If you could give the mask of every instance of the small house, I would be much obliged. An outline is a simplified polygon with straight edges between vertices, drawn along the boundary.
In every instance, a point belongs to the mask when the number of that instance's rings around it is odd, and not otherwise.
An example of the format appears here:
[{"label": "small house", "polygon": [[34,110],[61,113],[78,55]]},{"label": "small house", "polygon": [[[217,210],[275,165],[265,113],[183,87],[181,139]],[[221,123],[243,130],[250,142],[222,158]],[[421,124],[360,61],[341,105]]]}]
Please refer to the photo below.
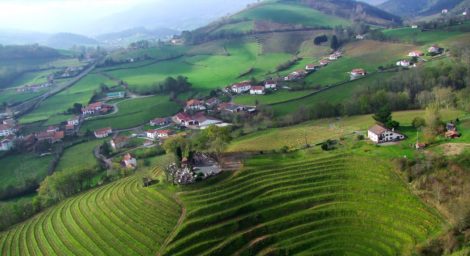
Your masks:
[{"label": "small house", "polygon": [[110,141],[110,144],[113,149],[113,150],[117,150],[122,148],[128,145],[129,143],[129,138],[125,136],[118,136],[114,138]]},{"label": "small house", "polygon": [[367,74],[365,70],[363,69],[354,69],[350,72],[351,78],[352,80],[357,79],[357,78],[365,76]]},{"label": "small house", "polygon": [[442,48],[437,45],[434,45],[428,48],[428,53],[431,54],[438,54],[442,53]]},{"label": "small house", "polygon": [[420,57],[424,55],[424,53],[420,51],[416,50],[415,51],[409,52],[408,56],[411,57]]},{"label": "small house", "polygon": [[83,108],[82,109],[82,114],[85,115],[94,115],[96,113],[100,112],[102,109],[104,104],[101,102],[97,102],[95,103],[89,104],[89,105]]},{"label": "small house", "polygon": [[197,121],[191,116],[186,113],[182,112],[180,113],[179,113],[173,117],[174,122],[180,125],[185,126],[197,125]]},{"label": "small house", "polygon": [[17,128],[15,126],[8,124],[0,124],[0,136],[4,137],[15,134],[17,132]]},{"label": "small house", "polygon": [[171,131],[169,130],[150,130],[146,132],[147,139],[148,138],[152,140],[167,138],[171,135]]},{"label": "small house", "polygon": [[105,138],[112,134],[112,128],[108,127],[109,128],[104,128],[94,131],[94,134],[96,138]]},{"label": "small house", "polygon": [[190,99],[192,100],[187,101],[185,109],[185,111],[202,111],[206,110],[206,107],[204,101],[199,100],[195,99]]},{"label": "small house", "polygon": [[391,130],[381,125],[376,124],[368,130],[368,138],[375,143],[379,144],[382,143],[398,141],[405,139],[405,135],[395,132],[393,129]]},{"label": "small house", "polygon": [[80,118],[79,116],[75,116],[67,121],[67,125],[76,126],[80,124]]},{"label": "small house", "polygon": [[319,62],[320,64],[320,66],[326,66],[331,62],[328,60],[324,59]]},{"label": "small house", "polygon": [[410,67],[411,65],[411,63],[409,61],[405,60],[400,60],[402,61],[398,61],[396,64],[397,66],[402,67]]},{"label": "small house", "polygon": [[276,81],[272,80],[266,80],[264,85],[266,89],[275,89],[277,88],[277,84]]},{"label": "small house", "polygon": [[427,144],[425,143],[421,143],[417,142],[415,145],[415,149],[417,150],[421,150],[426,148],[427,146]]},{"label": "small house", "polygon": [[109,99],[118,99],[125,98],[126,94],[124,91],[119,91],[121,92],[111,92],[106,94],[106,97]]},{"label": "small house", "polygon": [[251,87],[251,83],[249,81],[245,81],[243,82],[237,83],[232,85],[231,88],[232,92],[239,94],[244,93],[250,91]]},{"label": "small house", "polygon": [[7,137],[0,140],[0,151],[8,151],[12,149],[14,145],[14,142],[15,136],[11,135],[9,136],[7,136]]},{"label": "small house", "polygon": [[216,107],[220,102],[220,100],[218,98],[214,97],[212,98],[211,98],[207,100],[206,100],[205,104],[207,107],[208,108],[212,109]]},{"label": "small house", "polygon": [[133,169],[137,168],[137,162],[136,158],[132,157],[132,155],[128,153],[123,156],[122,165],[124,167],[129,169]]},{"label": "small house", "polygon": [[219,111],[229,113],[239,113],[245,111],[246,108],[244,106],[235,104],[233,103],[229,103],[229,102],[227,103],[223,103],[219,104],[218,109]]},{"label": "small house", "polygon": [[64,131],[53,131],[49,132],[45,131],[44,132],[40,132],[36,134],[36,137],[38,141],[47,141],[52,144],[55,143],[62,141],[64,139],[65,135]]},{"label": "small house", "polygon": [[265,87],[263,86],[252,86],[250,90],[250,94],[253,95],[264,95],[265,93]]},{"label": "small house", "polygon": [[150,126],[161,126],[168,125],[170,123],[168,119],[166,118],[156,118],[150,121]]},{"label": "small house", "polygon": [[313,64],[307,64],[305,68],[305,70],[311,72],[316,70],[317,66]]}]

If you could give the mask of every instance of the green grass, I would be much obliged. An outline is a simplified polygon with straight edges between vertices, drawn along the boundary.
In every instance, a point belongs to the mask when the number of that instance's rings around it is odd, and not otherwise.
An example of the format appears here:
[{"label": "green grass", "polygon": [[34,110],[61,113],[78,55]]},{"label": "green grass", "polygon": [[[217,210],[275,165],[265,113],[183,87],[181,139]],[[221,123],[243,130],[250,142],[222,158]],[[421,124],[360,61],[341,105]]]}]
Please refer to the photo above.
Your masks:
[{"label": "green grass", "polygon": [[41,95],[45,92],[42,90],[37,92],[33,92],[17,93],[16,90],[4,90],[0,92],[0,103],[7,102],[5,103],[13,104],[26,101]]},{"label": "green grass", "polygon": [[243,33],[251,31],[255,28],[254,27],[253,21],[244,21],[236,23],[228,24],[227,24],[211,32],[211,34],[215,34],[227,32],[238,33]]},{"label": "green grass", "polygon": [[45,70],[47,71],[28,72],[20,76],[16,79],[10,85],[10,87],[16,87],[24,85],[28,85],[44,83],[48,81],[47,79],[49,75],[53,73],[58,70]]},{"label": "green grass", "polygon": [[[371,115],[356,116],[343,118],[339,120],[333,119],[324,119],[307,122],[299,125],[289,127],[269,129],[244,136],[237,139],[230,144],[227,151],[232,152],[279,150],[285,146],[292,148],[299,148],[305,145],[306,143],[311,145],[323,142],[328,139],[337,139],[344,136],[351,135],[356,131],[363,131],[363,135],[367,129],[375,123]],[[410,126],[415,117],[424,116],[424,111],[421,110],[417,111],[405,111],[393,113],[393,119],[399,121],[402,126]],[[456,118],[465,116],[465,112],[454,110],[445,110],[441,112],[443,120],[455,120]],[[411,143],[415,142],[415,130],[409,134]],[[396,150],[400,157],[401,146],[396,147],[388,147],[387,149]],[[407,142],[402,143],[407,145]]]},{"label": "green grass", "polygon": [[164,59],[169,58],[183,54],[187,50],[187,46],[183,46],[163,45],[165,46],[154,47],[146,49],[141,49],[131,50],[127,49],[117,50],[111,53],[109,57],[116,61],[124,61],[133,58],[133,59],[142,58],[146,56],[155,59]]},{"label": "green grass", "polygon": [[[48,119],[52,116],[56,116],[61,114],[69,108],[73,106],[74,103],[80,103],[84,105],[88,104],[92,97],[94,92],[99,90],[101,82],[111,86],[115,85],[115,83],[102,76],[95,74],[90,74],[78,82],[78,83],[64,91],[46,100],[36,109],[30,113],[24,116],[19,120],[22,124],[40,121],[44,121]],[[65,115],[62,121],[68,120]]]},{"label": "green grass", "polygon": [[392,171],[392,166],[386,161],[379,159],[349,156],[336,153],[320,154],[316,151],[304,152],[294,154],[266,156],[258,157],[247,162],[242,170],[219,182],[187,188],[181,195],[182,199],[188,210],[186,217],[176,236],[166,249],[164,255],[344,255],[352,253],[356,255],[410,255],[416,243],[424,242],[429,238],[440,233],[444,225],[443,219],[432,209],[423,204]]},{"label": "green grass", "polygon": [[398,40],[402,42],[409,43],[414,43],[422,45],[437,43],[447,40],[451,37],[457,36],[462,34],[462,32],[456,30],[452,31],[448,31],[436,30],[422,32],[418,29],[406,28],[399,28],[397,29],[391,29],[383,31],[385,35],[393,39]]},{"label": "green grass", "polygon": [[313,92],[309,90],[303,91],[289,91],[283,90],[281,91],[277,91],[270,94],[264,95],[243,95],[235,97],[233,100],[235,103],[245,105],[254,105],[257,101],[259,104],[266,105],[273,104],[293,99],[297,99],[305,96]]},{"label": "green grass", "polygon": [[[264,79],[267,73],[274,71],[276,66],[291,58],[291,54],[279,53],[275,53],[260,55],[261,51],[259,45],[251,40],[233,40],[225,45],[231,56],[217,55],[199,55],[181,58],[176,60],[162,62],[152,65],[136,69],[127,69],[108,72],[111,75],[127,82],[133,88],[137,88],[148,87],[157,82],[162,82],[166,77],[182,75],[188,77],[194,88],[201,90],[208,90],[225,87],[230,84],[244,79],[248,79],[252,76],[260,79]],[[254,68],[254,72],[247,77],[239,78],[239,75],[250,68]]]},{"label": "green grass", "polygon": [[93,150],[97,147],[103,143],[103,140],[94,140],[78,144],[66,149],[61,157],[56,169],[56,171],[62,171],[82,169],[92,169],[98,166],[98,162],[94,155]]},{"label": "green grass", "polygon": [[52,160],[52,156],[39,157],[33,154],[22,154],[20,155],[13,155],[1,158],[0,160],[1,164],[0,173],[0,190],[3,190],[9,187],[17,187],[22,186],[25,182],[29,180],[33,181],[37,183],[41,182],[48,174],[48,169],[50,165]]},{"label": "green grass", "polygon": [[0,234],[0,250],[2,255],[155,255],[167,236],[176,224],[181,209],[164,187],[142,188],[139,177],[135,175],[84,193],[66,200],[5,232]]},{"label": "green grass", "polygon": [[325,14],[319,11],[300,5],[295,4],[273,3],[268,3],[252,8],[248,9],[234,16],[234,18],[241,19],[248,19],[258,21],[266,21],[283,24],[296,25],[303,25],[309,27],[334,27],[338,25],[346,25],[350,24],[350,21],[334,16]]},{"label": "green grass", "polygon": [[152,119],[158,117],[167,117],[177,113],[181,108],[175,103],[169,100],[169,96],[153,96],[144,98],[128,100],[123,101],[117,104],[119,111],[115,114],[102,117],[87,121],[82,126],[80,130],[84,132],[88,129],[93,130],[107,127],[111,127],[114,129],[125,129],[135,127],[146,123]]}]

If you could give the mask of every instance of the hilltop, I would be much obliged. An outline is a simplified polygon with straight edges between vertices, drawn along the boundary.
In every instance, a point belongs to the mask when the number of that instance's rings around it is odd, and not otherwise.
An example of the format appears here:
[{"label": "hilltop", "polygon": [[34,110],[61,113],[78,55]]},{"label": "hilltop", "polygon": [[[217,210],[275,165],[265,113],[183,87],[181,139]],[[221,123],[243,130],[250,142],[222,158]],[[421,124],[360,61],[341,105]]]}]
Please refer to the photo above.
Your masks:
[{"label": "hilltop", "polygon": [[411,1],[405,0],[390,0],[378,6],[380,8],[386,11],[399,16],[403,17],[407,17],[428,16],[440,13],[444,9],[451,10],[455,8],[459,10],[470,3],[470,1],[466,0],[431,0],[433,1],[425,0],[415,0]]}]

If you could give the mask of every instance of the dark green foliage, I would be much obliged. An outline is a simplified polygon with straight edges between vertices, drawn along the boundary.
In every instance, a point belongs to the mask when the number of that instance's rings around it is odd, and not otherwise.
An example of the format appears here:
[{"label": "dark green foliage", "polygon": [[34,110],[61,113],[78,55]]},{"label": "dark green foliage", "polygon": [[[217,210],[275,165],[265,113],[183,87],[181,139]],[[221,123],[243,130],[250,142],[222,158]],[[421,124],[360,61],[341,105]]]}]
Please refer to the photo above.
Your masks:
[{"label": "dark green foliage", "polygon": [[319,45],[328,41],[328,37],[326,35],[323,35],[315,37],[314,42],[315,45]]},{"label": "dark green foliage", "polygon": [[339,48],[340,44],[336,35],[333,35],[330,41],[330,48],[334,50],[337,50]]}]

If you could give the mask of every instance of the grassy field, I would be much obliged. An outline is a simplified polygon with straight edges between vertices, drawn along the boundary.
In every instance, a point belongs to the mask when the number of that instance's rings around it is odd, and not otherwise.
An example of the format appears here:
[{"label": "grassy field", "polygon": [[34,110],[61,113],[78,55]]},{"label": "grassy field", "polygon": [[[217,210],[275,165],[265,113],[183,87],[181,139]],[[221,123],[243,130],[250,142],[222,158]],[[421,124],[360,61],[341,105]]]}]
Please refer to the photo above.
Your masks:
[{"label": "grassy field", "polygon": [[16,90],[4,90],[0,92],[0,104],[2,104],[5,102],[9,104],[13,104],[25,101],[34,98],[43,94],[44,90],[39,91],[37,92],[33,92],[17,93]]},{"label": "grassy field", "polygon": [[177,234],[165,251],[165,255],[345,255],[410,255],[415,244],[422,242],[439,233],[444,225],[442,218],[433,210],[422,203],[391,170],[392,168],[388,162],[378,159],[349,156],[335,153],[329,154],[319,154],[316,150],[294,154],[258,157],[248,161],[242,170],[217,183],[212,182],[210,186],[198,186],[188,189],[180,195],[188,210],[185,219]]},{"label": "grassy field", "polygon": [[306,96],[314,91],[309,90],[303,91],[289,91],[284,90],[275,92],[265,95],[243,95],[235,97],[233,100],[235,103],[245,105],[255,105],[256,101],[260,104],[265,105],[273,104],[293,99],[297,99]]},{"label": "grassy field", "polygon": [[12,187],[22,186],[24,182],[29,180],[34,181],[38,183],[44,179],[47,175],[49,166],[52,160],[52,156],[38,157],[33,154],[24,154],[20,155],[15,155],[4,157],[0,159],[1,164],[0,173],[0,190],[3,190],[11,186]]},{"label": "grassy field", "polygon": [[112,52],[109,57],[116,61],[125,61],[131,59],[136,59],[140,58],[147,57],[158,60],[159,59],[164,59],[169,58],[183,54],[187,49],[187,47],[183,46],[164,45],[164,46],[153,47],[146,49],[138,49],[134,50],[126,49],[117,50]]},{"label": "grassy field", "polygon": [[169,96],[153,96],[144,98],[127,100],[121,102],[117,104],[119,111],[115,114],[87,121],[81,126],[81,131],[85,131],[88,129],[93,130],[101,128],[110,127],[114,129],[123,129],[135,127],[143,124],[157,117],[167,117],[177,113],[181,108],[175,103],[169,100]]},{"label": "grassy field", "polygon": [[76,145],[66,149],[60,160],[56,169],[56,171],[66,171],[72,169],[90,169],[94,168],[98,165],[98,161],[94,156],[93,151],[96,147],[102,144],[103,140],[94,140],[87,142]]},{"label": "grassy field", "polygon": [[325,14],[319,11],[301,5],[280,3],[268,3],[252,8],[233,16],[237,19],[246,19],[258,21],[267,21],[275,23],[294,25],[303,25],[307,27],[333,27],[339,25],[346,25],[350,24],[350,21],[334,16]]},{"label": "grassy field", "polygon": [[[264,79],[267,72],[273,71],[278,64],[282,63],[291,58],[289,54],[276,53],[263,55],[260,55],[260,46],[251,40],[243,41],[234,41],[227,43],[226,48],[230,55],[198,55],[190,57],[186,57],[171,61],[167,61],[136,69],[127,69],[108,72],[111,75],[127,82],[132,88],[148,87],[157,82],[162,82],[166,77],[171,76],[183,75],[188,77],[194,88],[202,90],[209,90],[223,87],[243,79],[248,79],[252,76]],[[251,68],[255,69],[248,77],[238,78],[240,74]]]},{"label": "grassy field", "polygon": [[228,32],[235,33],[243,33],[251,31],[254,29],[254,22],[252,21],[241,21],[243,22],[234,23],[225,25],[217,29],[210,33],[213,34],[224,33]]},{"label": "grassy field", "polygon": [[439,43],[439,42],[448,40],[451,38],[462,34],[462,32],[457,30],[443,31],[439,30],[427,31],[422,32],[422,31],[418,29],[406,28],[400,28],[396,29],[391,29],[383,31],[385,35],[393,39],[398,40],[402,42],[409,43],[415,43],[421,45],[427,45],[435,43]]},{"label": "grassy field", "polygon": [[[248,135],[240,138],[232,142],[227,149],[230,152],[259,151],[262,150],[278,150],[285,146],[292,148],[299,148],[306,144],[315,144],[323,142],[328,139],[337,139],[343,136],[351,135],[356,131],[365,131],[375,123],[371,115],[363,115],[343,118],[339,120],[333,119],[327,119],[317,120],[290,127],[269,129]],[[402,112],[395,112],[393,116],[395,120],[399,121],[402,126],[410,126],[413,119],[416,117],[424,116],[424,111],[404,111]],[[462,118],[466,114],[461,111],[451,110],[446,110],[441,113],[444,120],[454,120],[458,117]]]},{"label": "grassy field", "polygon": [[[68,108],[72,107],[74,103],[80,103],[84,105],[88,104],[92,97],[94,92],[99,90],[101,82],[111,86],[115,85],[115,83],[102,76],[95,74],[90,74],[78,82],[78,83],[64,91],[46,100],[36,109],[30,113],[24,116],[20,119],[20,123],[29,123],[48,120],[51,116],[61,116]],[[66,121],[68,117],[64,115],[62,119],[56,117],[56,120]]]},{"label": "grassy field", "polygon": [[16,226],[9,231],[0,234],[0,251],[2,255],[154,255],[176,224],[181,209],[165,189],[158,186],[153,188],[143,188],[137,176],[132,176],[68,199],[58,205],[48,209],[29,220]]},{"label": "grassy field", "polygon": [[381,82],[394,75],[396,73],[378,73],[362,79],[354,81],[313,95],[309,97],[285,103],[274,105],[272,106],[277,116],[289,114],[298,110],[300,106],[306,107],[306,108],[315,106],[315,104],[322,102],[336,103],[340,103],[350,99],[354,94],[356,92],[365,88],[374,86],[376,84]]}]

